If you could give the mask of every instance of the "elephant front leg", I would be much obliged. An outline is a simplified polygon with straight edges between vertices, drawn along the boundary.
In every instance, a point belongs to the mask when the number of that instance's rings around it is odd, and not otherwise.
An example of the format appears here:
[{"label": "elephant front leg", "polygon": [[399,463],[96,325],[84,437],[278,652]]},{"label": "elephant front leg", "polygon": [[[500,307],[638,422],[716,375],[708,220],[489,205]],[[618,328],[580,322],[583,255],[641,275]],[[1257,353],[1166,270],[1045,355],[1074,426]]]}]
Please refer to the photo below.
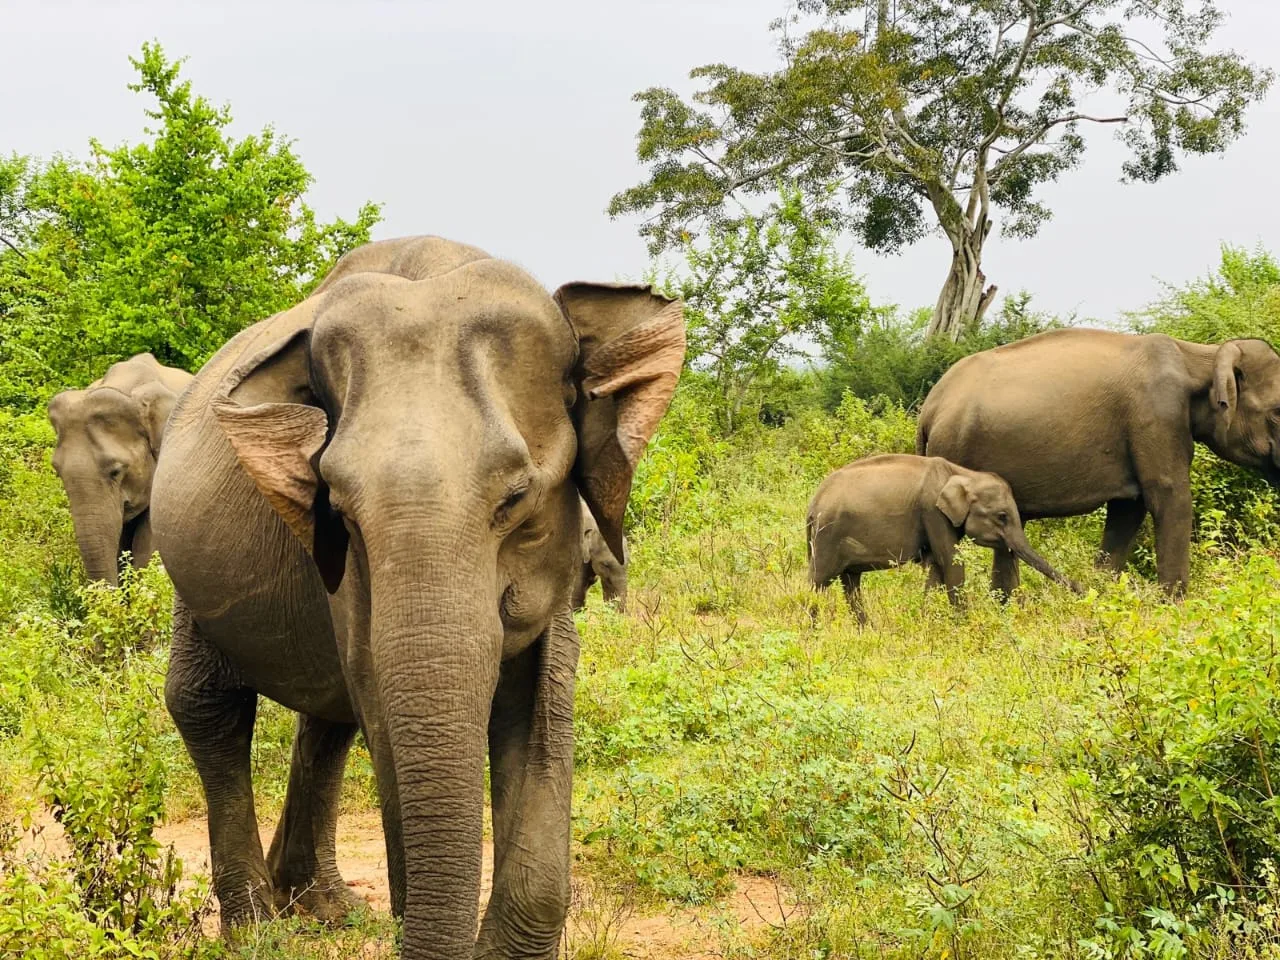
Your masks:
[{"label": "elephant front leg", "polygon": [[1193,523],[1193,512],[1189,480],[1161,485],[1148,499],[1154,522],[1158,580],[1171,596],[1180,597],[1185,593],[1190,577],[1190,545]]},{"label": "elephant front leg", "polygon": [[1003,547],[995,547],[993,551],[993,561],[991,579],[991,587],[1003,603],[1007,603],[1020,583],[1020,574],[1017,557],[1010,551]]},{"label": "elephant front leg", "polygon": [[556,956],[568,908],[570,871],[570,812],[572,777],[574,677],[580,644],[570,615],[559,615],[533,648],[503,664],[489,729],[494,839],[494,884],[474,956],[480,958],[534,958],[550,960]]},{"label": "elephant front leg", "polygon": [[284,809],[267,858],[274,889],[277,910],[300,909],[323,921],[339,921],[365,904],[346,887],[336,864],[336,828],[344,765],[357,728],[355,724],[335,723],[299,714]]},{"label": "elephant front leg", "polygon": [[200,777],[207,802],[213,887],[220,906],[222,930],[225,934],[237,925],[270,918],[274,912],[270,881],[264,860],[255,812],[251,776],[250,749],[256,715],[257,693],[242,685],[236,672],[211,643],[204,639],[182,601],[175,597],[173,637],[165,686],[165,701]]}]

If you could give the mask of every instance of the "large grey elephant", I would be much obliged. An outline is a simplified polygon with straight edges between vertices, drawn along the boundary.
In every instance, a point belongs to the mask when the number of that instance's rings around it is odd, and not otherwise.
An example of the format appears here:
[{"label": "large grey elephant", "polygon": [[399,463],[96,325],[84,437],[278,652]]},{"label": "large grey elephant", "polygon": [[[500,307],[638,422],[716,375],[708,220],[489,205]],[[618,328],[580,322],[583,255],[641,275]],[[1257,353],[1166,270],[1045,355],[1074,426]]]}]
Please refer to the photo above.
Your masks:
[{"label": "large grey elephant", "polygon": [[627,567],[628,561],[628,545],[624,536],[622,543],[622,560],[616,558],[606,542],[585,501],[581,505],[582,541],[582,566],[571,604],[574,610],[581,610],[585,605],[586,593],[599,578],[605,602],[616,603],[619,610],[625,611],[628,591]]},{"label": "large grey elephant", "polygon": [[849,604],[861,623],[867,622],[860,586],[862,573],[912,562],[921,562],[928,568],[927,588],[945,584],[952,604],[958,603],[958,588],[964,583],[964,569],[955,559],[955,548],[963,535],[984,546],[1009,550],[1051,579],[1078,591],[1078,587],[1041,557],[1027,541],[1011,489],[999,476],[958,466],[942,458],[889,454],[864,458],[833,471],[818,487],[807,510],[806,533],[810,583],[820,589],[840,578]]},{"label": "large grey elephant", "polygon": [[[1146,513],[1154,517],[1158,580],[1178,595],[1188,584],[1192,510],[1189,475],[1194,443],[1200,442],[1225,459],[1257,471],[1274,484],[1280,481],[1280,357],[1264,340],[1231,340],[1219,346],[1192,343],[1161,335],[1133,335],[1099,330],[1073,329],[1048,332],[961,359],[942,377],[926,399],[919,418],[917,452],[944,457],[971,468],[996,472],[1010,483],[1024,519],[1084,514],[1107,505],[1101,558],[1117,571],[1123,568]],[[1018,584],[1017,560],[1009,551],[996,551],[992,583],[1007,594]]]},{"label": "large grey elephant", "polygon": [[193,377],[184,371],[164,366],[147,352],[112,365],[103,377],[82,390],[62,391],[52,399],[47,410],[57,437],[52,460],[68,498],[79,550],[89,578],[118,584],[120,554],[129,550],[134,567],[145,567],[153,553],[149,513],[152,479],[166,421],[174,404]]},{"label": "large grey elephant", "polygon": [[[525,272],[471,247],[429,236],[374,242],[346,254],[309,299],[240,333],[207,363],[172,415],[151,498],[155,536],[179,598],[165,698],[202,780],[208,804],[213,881],[226,925],[269,914],[292,901],[322,918],[343,914],[353,903],[335,864],[335,822],[344,760],[358,724],[371,750],[380,792],[393,910],[403,917],[403,957],[414,958],[554,957],[568,904],[573,695],[578,646],[569,597],[581,563],[578,494],[587,501],[607,543],[621,551],[621,523],[636,463],[670,401],[685,353],[682,307],[645,287],[572,283],[550,295]],[[300,713],[283,815],[265,859],[258,837],[250,778],[250,744],[259,694]],[[477,938],[486,748],[489,758],[495,855],[493,892]]]}]

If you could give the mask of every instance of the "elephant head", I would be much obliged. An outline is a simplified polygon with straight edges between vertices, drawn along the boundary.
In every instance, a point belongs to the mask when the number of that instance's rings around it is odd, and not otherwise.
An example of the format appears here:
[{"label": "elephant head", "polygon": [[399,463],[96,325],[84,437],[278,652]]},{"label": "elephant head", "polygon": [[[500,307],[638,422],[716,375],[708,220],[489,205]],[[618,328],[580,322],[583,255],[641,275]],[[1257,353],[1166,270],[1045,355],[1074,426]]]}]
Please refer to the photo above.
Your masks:
[{"label": "elephant head", "polygon": [[1078,592],[1078,585],[1050,565],[1027,541],[1011,488],[1002,478],[990,473],[967,472],[953,475],[943,486],[937,499],[936,506],[954,526],[963,529],[964,534],[983,546],[1004,548],[1045,576]]},{"label": "elephant head", "polygon": [[349,685],[367,730],[385,724],[405,849],[404,942],[433,945],[424,955],[455,956],[475,939],[475,890],[467,885],[473,871],[478,885],[486,736],[500,665],[564,623],[581,561],[578,496],[585,498],[605,540],[621,555],[622,521],[636,463],[671,399],[684,356],[682,307],[644,287],[570,283],[551,296],[522,270],[462,246],[420,238],[392,248],[382,262],[377,243],[347,262],[362,272],[329,278],[315,295],[298,307],[296,330],[243,361],[222,383],[212,409],[246,474],[310,554],[326,586],[344,658],[357,665]]},{"label": "elephant head", "polygon": [[1273,484],[1280,485],[1280,355],[1265,341],[1253,339],[1231,340],[1221,345],[1213,356],[1212,384],[1209,391],[1211,429],[1198,436],[1218,455],[1234,463],[1258,470]]},{"label": "elephant head", "polygon": [[[177,397],[175,391],[157,380],[123,381],[119,389],[111,384],[110,374],[86,390],[67,390],[54,396],[47,411],[57,437],[51,460],[67,494],[79,549],[89,578],[117,585],[119,553],[134,549],[133,535],[137,523],[149,507],[152,479],[165,425]],[[150,547],[141,548],[148,556],[134,559],[143,564],[149,559]]]}]

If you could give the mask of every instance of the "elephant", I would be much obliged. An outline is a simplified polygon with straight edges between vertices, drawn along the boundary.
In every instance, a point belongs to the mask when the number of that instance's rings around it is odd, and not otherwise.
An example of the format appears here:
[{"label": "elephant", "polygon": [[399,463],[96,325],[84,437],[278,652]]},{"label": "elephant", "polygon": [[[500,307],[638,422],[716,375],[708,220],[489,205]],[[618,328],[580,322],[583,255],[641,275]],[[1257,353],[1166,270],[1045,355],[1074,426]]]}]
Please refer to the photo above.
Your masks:
[{"label": "elephant", "polygon": [[118,586],[120,554],[129,551],[134,567],[146,567],[154,551],[149,512],[152,481],[166,421],[177,399],[193,378],[188,372],[161,365],[151,353],[143,353],[113,364],[103,377],[84,389],[59,392],[51,401],[47,411],[57,438],[51,461],[68,497],[78,547],[89,578]]},{"label": "elephant", "polygon": [[[1158,581],[1176,597],[1188,586],[1192,512],[1190,468],[1195,443],[1200,442],[1222,458],[1258,472],[1273,484],[1280,482],[1280,357],[1268,343],[1254,339],[1230,340],[1218,346],[1188,342],[1160,334],[1131,334],[1091,329],[1064,329],[1044,333],[963,358],[947,371],[927,396],[918,420],[917,453],[944,457],[973,469],[992,471],[1008,480],[1025,520],[1086,514],[1106,505],[1106,517],[1099,563],[1118,573],[1125,565],[1147,512],[1154,520]],[[1006,596],[1018,583],[1017,559],[1007,550],[995,551],[992,582]]]},{"label": "elephant", "polygon": [[571,607],[576,611],[584,608],[587,591],[599,578],[605,601],[615,603],[620,611],[625,611],[627,599],[627,570],[629,547],[625,537],[622,541],[623,557],[620,562],[607,545],[586,503],[581,501],[582,551],[583,563]]},{"label": "elephant", "polygon": [[966,469],[939,457],[887,454],[862,458],[832,472],[820,484],[809,505],[805,522],[810,585],[819,590],[840,578],[850,607],[862,625],[868,621],[861,595],[861,574],[913,561],[923,563],[928,571],[926,589],[945,584],[951,603],[957,606],[965,570],[954,558],[955,548],[963,535],[983,546],[1010,550],[1047,577],[1078,592],[1080,588],[1041,557],[1026,539],[1011,489],[998,475]]},{"label": "elephant", "polygon": [[[621,554],[621,525],[636,463],[671,400],[686,350],[682,305],[642,286],[574,282],[550,295],[528,272],[473,247],[430,235],[372,242],[345,253],[308,299],[237,334],[202,369],[173,412],[151,499],[154,535],[177,595],[165,701],[197,769],[208,804],[212,876],[225,928],[296,907],[320,918],[342,917],[354,904],[334,861],[336,820],[344,758],[358,728],[371,752],[380,799],[393,912],[403,919],[402,955],[411,960],[555,956],[568,905],[574,678],[579,645],[569,601],[582,562],[578,497],[585,499],[609,549]],[[282,817],[264,858],[254,811],[249,755],[258,696],[271,698],[299,714]],[[477,933],[487,750],[495,860],[492,895]]]}]

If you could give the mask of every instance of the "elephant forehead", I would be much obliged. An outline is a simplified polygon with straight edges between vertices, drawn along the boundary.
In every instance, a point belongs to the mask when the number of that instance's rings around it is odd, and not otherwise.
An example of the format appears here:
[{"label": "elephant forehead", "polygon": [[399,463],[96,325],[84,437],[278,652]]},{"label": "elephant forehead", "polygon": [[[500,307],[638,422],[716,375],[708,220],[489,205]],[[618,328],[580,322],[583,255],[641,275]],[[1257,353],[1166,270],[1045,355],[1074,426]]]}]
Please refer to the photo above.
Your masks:
[{"label": "elephant forehead", "polygon": [[382,274],[358,274],[342,280],[329,290],[317,312],[313,334],[312,354],[321,361],[372,352],[412,364],[439,350],[465,348],[480,341],[494,344],[514,360],[534,352],[545,363],[568,368],[577,347],[570,327],[547,292],[535,280],[519,268],[494,260],[472,262],[441,276],[416,281]]}]

